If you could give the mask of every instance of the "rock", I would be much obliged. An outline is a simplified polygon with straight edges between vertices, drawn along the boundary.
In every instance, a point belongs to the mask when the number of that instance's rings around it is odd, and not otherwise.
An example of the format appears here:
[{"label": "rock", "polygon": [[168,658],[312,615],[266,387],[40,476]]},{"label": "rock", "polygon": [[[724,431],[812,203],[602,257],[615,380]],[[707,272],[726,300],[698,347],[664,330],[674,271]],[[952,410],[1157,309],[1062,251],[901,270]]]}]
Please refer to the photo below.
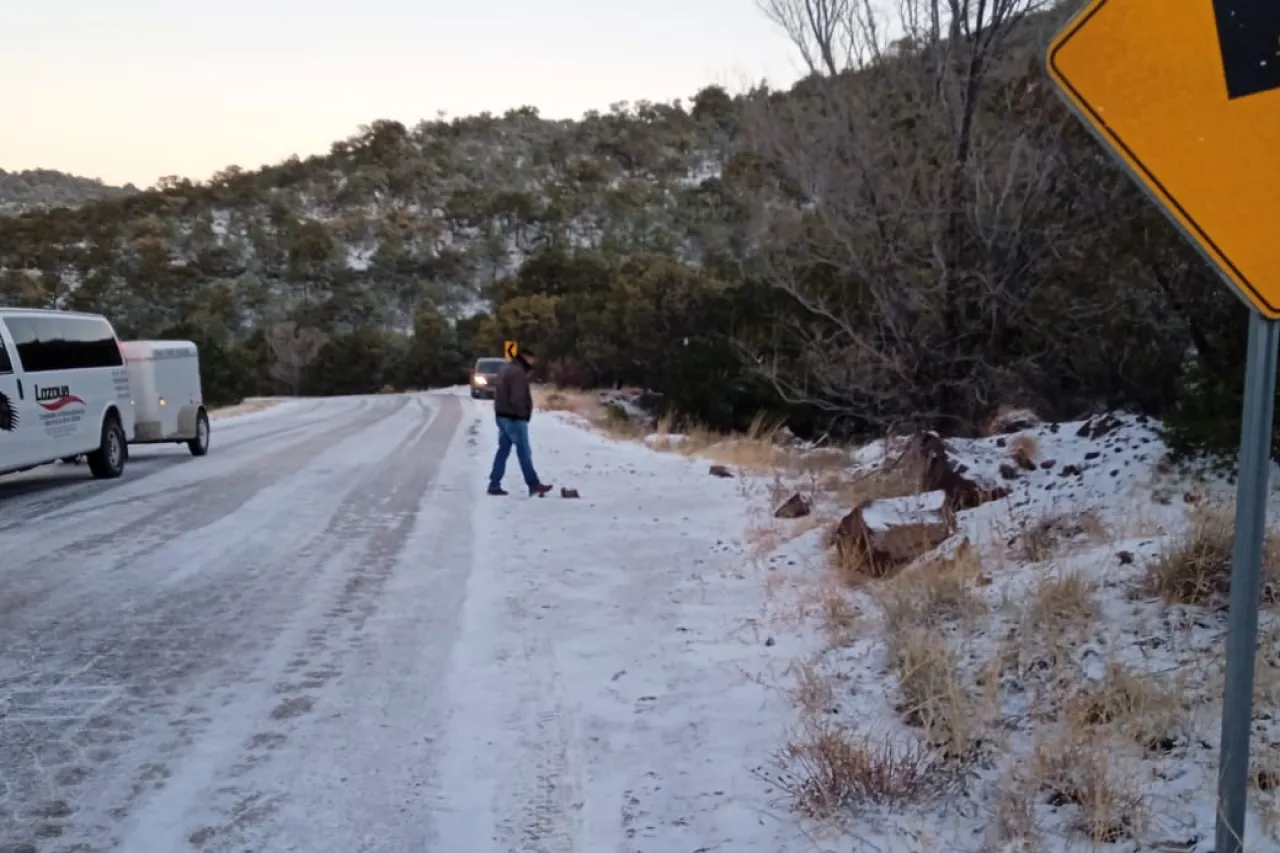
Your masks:
[{"label": "rock", "polygon": [[1020,475],[1017,467],[1008,463],[1001,463],[999,466],[999,472],[1003,479],[1011,481],[1017,479]]},{"label": "rock", "polygon": [[845,564],[860,566],[869,576],[883,576],[938,546],[955,531],[955,519],[945,490],[935,490],[919,495],[866,501],[856,507],[842,519],[835,531],[834,542]]},{"label": "rock", "polygon": [[942,491],[946,494],[948,511],[955,512],[974,508],[990,501],[1006,497],[1011,493],[1007,488],[986,484],[962,476],[962,472],[950,458],[946,444],[935,432],[920,433],[910,441],[903,455],[903,463],[919,467],[920,475],[920,488],[922,492]]},{"label": "rock", "polygon": [[722,465],[712,465],[709,470],[710,475],[722,478],[733,478],[734,476],[729,470],[728,468]]},{"label": "rock", "polygon": [[1044,470],[1051,470],[1056,464],[1056,460],[1051,459],[1047,459],[1040,463],[1040,468]]},{"label": "rock", "polygon": [[811,511],[810,503],[802,494],[795,493],[775,510],[774,517],[780,519],[793,519],[808,516]]},{"label": "rock", "polygon": [[1106,414],[1096,418],[1089,419],[1077,432],[1077,437],[1095,440],[1109,434],[1124,424],[1121,420],[1110,414]]},{"label": "rock", "polygon": [[1069,464],[1062,467],[1059,472],[1059,476],[1066,477],[1079,475],[1083,472],[1080,466],[1073,464]]},{"label": "rock", "polygon": [[1122,550],[1117,553],[1116,556],[1121,565],[1131,565],[1134,561],[1134,555],[1128,551]]},{"label": "rock", "polygon": [[1099,458],[1101,454],[1100,451],[1092,451],[1085,453],[1083,458],[1087,461],[1091,461]]},{"label": "rock", "polygon": [[577,489],[563,488],[562,486],[561,493],[562,498],[571,499],[577,499],[581,497]]},{"label": "rock", "polygon": [[1029,450],[1024,446],[1020,445],[1014,449],[1012,456],[1013,461],[1021,468],[1027,471],[1035,471],[1036,465]]}]

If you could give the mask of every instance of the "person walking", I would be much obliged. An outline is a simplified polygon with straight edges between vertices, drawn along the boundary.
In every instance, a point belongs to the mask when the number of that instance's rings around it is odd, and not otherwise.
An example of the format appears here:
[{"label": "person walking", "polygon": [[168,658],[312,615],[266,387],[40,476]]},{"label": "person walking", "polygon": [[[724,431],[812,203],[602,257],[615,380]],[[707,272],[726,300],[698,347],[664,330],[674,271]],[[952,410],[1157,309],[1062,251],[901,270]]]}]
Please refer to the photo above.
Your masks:
[{"label": "person walking", "polygon": [[488,495],[504,496],[508,494],[501,486],[511,449],[515,449],[523,477],[531,496],[545,496],[553,486],[541,483],[533,464],[528,430],[533,408],[529,376],[537,359],[532,352],[521,351],[497,375],[494,396],[494,409],[498,431],[498,445],[490,475]]}]

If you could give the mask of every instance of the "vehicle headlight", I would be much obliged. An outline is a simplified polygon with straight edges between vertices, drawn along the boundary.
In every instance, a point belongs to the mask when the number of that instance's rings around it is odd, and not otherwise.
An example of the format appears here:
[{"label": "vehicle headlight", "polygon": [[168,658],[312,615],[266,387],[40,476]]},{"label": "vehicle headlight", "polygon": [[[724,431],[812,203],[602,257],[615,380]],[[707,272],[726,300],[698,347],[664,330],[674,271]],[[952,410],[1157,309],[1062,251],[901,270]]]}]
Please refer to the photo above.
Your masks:
[{"label": "vehicle headlight", "polygon": [[474,383],[478,386],[483,386],[487,384],[487,381],[484,376],[477,375],[474,379]]}]

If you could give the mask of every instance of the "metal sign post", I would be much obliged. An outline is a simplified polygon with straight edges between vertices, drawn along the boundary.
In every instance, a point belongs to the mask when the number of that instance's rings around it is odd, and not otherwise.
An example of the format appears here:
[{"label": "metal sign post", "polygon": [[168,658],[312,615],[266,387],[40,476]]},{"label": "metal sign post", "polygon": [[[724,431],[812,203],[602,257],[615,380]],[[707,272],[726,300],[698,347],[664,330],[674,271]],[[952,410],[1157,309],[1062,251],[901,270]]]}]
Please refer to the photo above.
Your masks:
[{"label": "metal sign post", "polygon": [[1248,786],[1253,683],[1263,554],[1265,545],[1271,444],[1277,369],[1277,344],[1280,339],[1280,322],[1250,311],[1230,589],[1230,605],[1226,652],[1226,675],[1221,730],[1215,853],[1242,853]]},{"label": "metal sign post", "polygon": [[1071,109],[1251,309],[1245,382],[1228,628],[1215,853],[1242,853],[1248,780],[1253,674],[1266,517],[1280,320],[1280,209],[1275,197],[1280,183],[1280,0],[1091,0],[1056,34],[1046,54],[1046,72]]}]

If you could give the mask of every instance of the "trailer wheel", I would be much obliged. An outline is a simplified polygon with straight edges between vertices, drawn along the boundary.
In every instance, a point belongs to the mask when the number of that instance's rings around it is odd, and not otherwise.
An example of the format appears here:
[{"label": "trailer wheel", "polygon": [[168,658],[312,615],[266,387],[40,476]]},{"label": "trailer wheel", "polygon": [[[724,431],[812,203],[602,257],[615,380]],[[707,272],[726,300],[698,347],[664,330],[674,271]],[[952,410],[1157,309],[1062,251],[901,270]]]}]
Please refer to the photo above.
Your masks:
[{"label": "trailer wheel", "polygon": [[209,451],[211,430],[209,419],[204,409],[200,409],[197,415],[196,436],[187,442],[191,454],[196,457],[201,457],[206,455]]},{"label": "trailer wheel", "polygon": [[120,477],[124,470],[127,457],[127,439],[117,416],[113,412],[104,419],[99,448],[86,455],[89,468],[93,476],[100,479],[112,479]]}]

